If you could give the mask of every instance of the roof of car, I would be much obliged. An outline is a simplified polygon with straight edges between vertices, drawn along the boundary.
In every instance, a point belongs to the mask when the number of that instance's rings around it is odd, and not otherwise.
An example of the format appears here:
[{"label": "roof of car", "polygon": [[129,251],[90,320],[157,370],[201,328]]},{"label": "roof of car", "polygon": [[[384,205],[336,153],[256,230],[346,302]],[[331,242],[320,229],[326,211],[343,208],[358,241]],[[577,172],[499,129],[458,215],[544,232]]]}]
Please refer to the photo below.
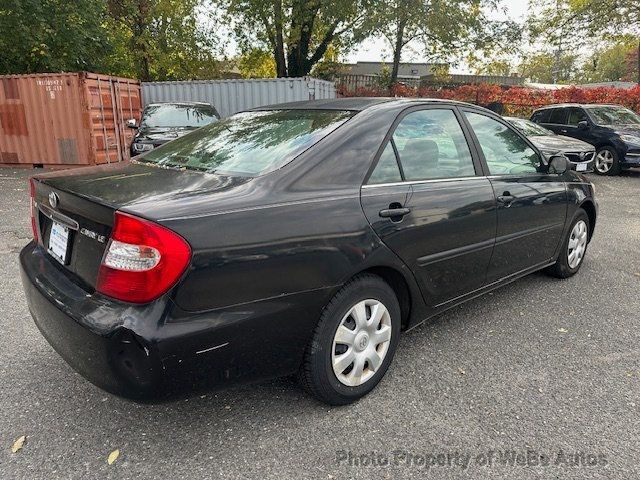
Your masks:
[{"label": "roof of car", "polygon": [[604,107],[602,106],[609,107],[620,107],[620,105],[612,104],[591,104],[569,103],[564,103],[560,104],[553,104],[544,106],[537,109],[537,110],[541,110],[553,108],[578,107]]},{"label": "roof of car", "polygon": [[379,104],[388,103],[395,103],[402,105],[413,103],[430,103],[463,104],[463,103],[450,100],[427,98],[405,98],[383,97],[348,97],[341,98],[318,100],[313,100],[293,102],[257,107],[251,110],[257,111],[285,109],[292,110],[292,109],[309,110],[339,110],[362,111]]}]

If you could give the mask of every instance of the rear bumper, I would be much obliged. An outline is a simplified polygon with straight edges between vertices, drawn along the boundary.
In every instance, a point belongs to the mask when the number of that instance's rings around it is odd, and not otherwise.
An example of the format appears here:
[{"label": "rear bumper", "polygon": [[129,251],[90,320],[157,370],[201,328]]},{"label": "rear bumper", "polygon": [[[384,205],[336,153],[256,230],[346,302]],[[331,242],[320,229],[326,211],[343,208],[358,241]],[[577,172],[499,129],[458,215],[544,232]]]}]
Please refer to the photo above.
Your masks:
[{"label": "rear bumper", "polygon": [[43,250],[32,243],[23,249],[20,255],[21,276],[29,309],[36,325],[46,339],[65,361],[88,380],[107,391],[129,397],[143,397],[155,394],[161,383],[162,364],[153,344],[125,326],[130,320],[126,317],[134,313],[127,306],[115,306],[96,296],[91,295],[76,285],[57,267],[47,257]]},{"label": "rear bumper", "polygon": [[118,302],[106,297],[83,290],[41,248],[30,242],[20,253],[21,276],[30,312],[37,326],[47,340],[69,365],[94,384],[110,392],[130,398],[149,400],[233,383],[255,381],[290,374],[297,370],[322,308],[337,288],[331,287],[273,298],[206,312],[184,312],[166,297],[142,306]]}]

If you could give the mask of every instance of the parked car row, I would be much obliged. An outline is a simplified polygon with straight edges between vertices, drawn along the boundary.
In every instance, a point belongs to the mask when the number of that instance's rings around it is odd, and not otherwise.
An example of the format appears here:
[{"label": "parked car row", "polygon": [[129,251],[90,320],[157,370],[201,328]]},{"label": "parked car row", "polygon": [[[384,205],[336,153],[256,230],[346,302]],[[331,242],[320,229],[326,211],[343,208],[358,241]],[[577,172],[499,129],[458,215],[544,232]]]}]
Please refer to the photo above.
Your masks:
[{"label": "parked car row", "polygon": [[634,167],[640,167],[640,115],[620,105],[582,104],[575,103],[545,106],[534,111],[529,121],[521,119],[509,118],[507,119],[523,133],[547,155],[562,153],[567,156],[577,171],[591,171],[591,157],[593,157],[593,168],[596,173],[603,175],[618,175],[622,170]]},{"label": "parked car row", "polygon": [[565,155],[570,162],[572,169],[581,172],[592,172],[595,153],[595,149],[591,144],[563,135],[558,135],[554,132],[528,120],[511,117],[505,117],[505,119],[526,136],[530,139],[533,144],[537,146],[542,154],[547,158],[559,154]]}]

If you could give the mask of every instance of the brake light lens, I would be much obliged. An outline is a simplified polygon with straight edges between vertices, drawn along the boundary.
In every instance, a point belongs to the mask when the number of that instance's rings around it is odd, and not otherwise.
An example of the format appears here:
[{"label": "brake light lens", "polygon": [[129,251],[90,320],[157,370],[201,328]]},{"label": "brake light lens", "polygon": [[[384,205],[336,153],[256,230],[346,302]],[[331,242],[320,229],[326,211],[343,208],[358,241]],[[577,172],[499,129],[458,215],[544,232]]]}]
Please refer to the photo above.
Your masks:
[{"label": "brake light lens", "polygon": [[167,228],[150,221],[116,211],[113,231],[99,270],[96,288],[99,293],[124,301],[134,303],[147,303],[161,296],[174,286],[189,264],[191,257],[191,247],[181,236]]},{"label": "brake light lens", "polygon": [[35,196],[36,188],[35,179],[30,177],[29,182],[30,204],[30,216],[33,238],[36,243],[39,241],[39,237],[37,213],[36,197]]}]

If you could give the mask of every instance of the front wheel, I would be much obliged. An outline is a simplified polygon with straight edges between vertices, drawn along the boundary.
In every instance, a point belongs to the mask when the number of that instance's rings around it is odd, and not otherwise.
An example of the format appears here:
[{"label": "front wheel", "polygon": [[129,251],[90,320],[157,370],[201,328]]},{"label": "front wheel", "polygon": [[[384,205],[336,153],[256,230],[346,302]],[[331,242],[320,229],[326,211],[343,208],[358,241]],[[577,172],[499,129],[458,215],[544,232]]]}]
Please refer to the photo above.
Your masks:
[{"label": "front wheel", "polygon": [[620,173],[621,169],[620,163],[617,152],[611,147],[602,147],[597,151],[595,159],[595,173],[602,175],[616,175]]},{"label": "front wheel", "polygon": [[549,274],[558,278],[568,278],[576,274],[579,270],[583,262],[589,242],[589,220],[588,216],[584,210],[579,209],[573,221],[568,234],[565,239],[556,263],[546,270]]},{"label": "front wheel", "polygon": [[299,375],[300,382],[307,391],[320,400],[331,405],[346,405],[366,395],[379,383],[389,366],[396,350],[399,339],[401,320],[400,308],[395,293],[387,283],[379,277],[371,274],[365,274],[354,278],[337,293],[325,308],[306,353]]}]

